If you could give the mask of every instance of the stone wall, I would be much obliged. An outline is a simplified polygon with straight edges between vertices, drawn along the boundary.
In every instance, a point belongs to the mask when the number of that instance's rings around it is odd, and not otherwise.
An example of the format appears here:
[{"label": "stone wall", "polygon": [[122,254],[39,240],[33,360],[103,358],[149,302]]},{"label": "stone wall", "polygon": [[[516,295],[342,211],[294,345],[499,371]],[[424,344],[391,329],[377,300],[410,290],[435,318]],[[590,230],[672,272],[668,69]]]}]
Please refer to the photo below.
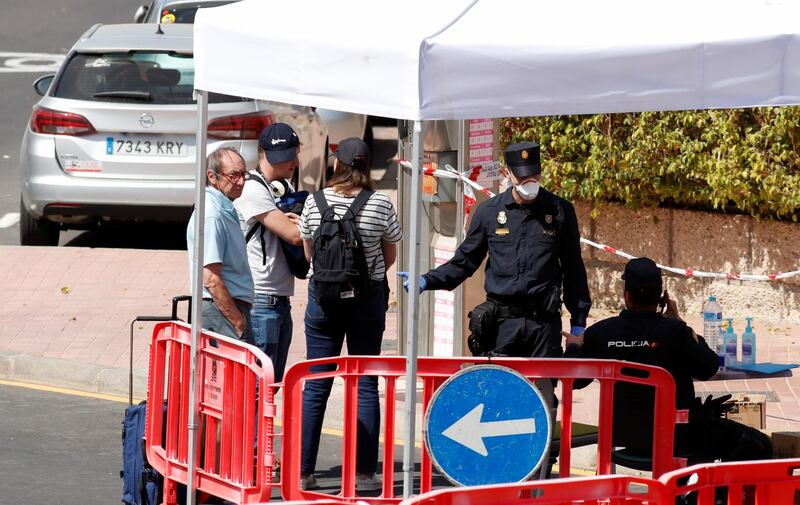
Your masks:
[{"label": "stone wall", "polygon": [[[592,202],[575,202],[582,236],[595,242],[602,243],[637,256],[647,256],[664,265],[712,272],[768,274],[800,270],[800,224],[760,220],[747,216],[659,208],[632,210],[613,204],[604,203],[596,208],[592,218]],[[774,282],[731,281],[720,279],[689,278],[665,272],[665,285],[673,298],[677,300],[682,314],[699,316],[705,299],[712,294],[716,295],[723,308],[724,315],[741,319],[749,315],[763,321],[800,323],[800,277]],[[583,250],[594,307],[617,310],[623,306],[621,273],[627,259],[584,245]]]}]

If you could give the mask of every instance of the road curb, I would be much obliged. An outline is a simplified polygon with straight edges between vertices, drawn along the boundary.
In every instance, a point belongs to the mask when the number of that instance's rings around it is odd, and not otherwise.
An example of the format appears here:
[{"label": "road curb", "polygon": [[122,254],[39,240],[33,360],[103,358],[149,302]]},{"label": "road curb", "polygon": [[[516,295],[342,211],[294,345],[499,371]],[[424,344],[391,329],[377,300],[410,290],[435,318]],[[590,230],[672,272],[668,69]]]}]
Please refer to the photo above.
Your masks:
[{"label": "road curb", "polygon": [[[82,362],[0,350],[0,378],[22,382],[28,382],[52,386],[70,388],[88,392],[128,397],[129,372],[128,368],[106,367]],[[141,399],[145,397],[147,388],[147,369],[133,369],[134,398]]]}]

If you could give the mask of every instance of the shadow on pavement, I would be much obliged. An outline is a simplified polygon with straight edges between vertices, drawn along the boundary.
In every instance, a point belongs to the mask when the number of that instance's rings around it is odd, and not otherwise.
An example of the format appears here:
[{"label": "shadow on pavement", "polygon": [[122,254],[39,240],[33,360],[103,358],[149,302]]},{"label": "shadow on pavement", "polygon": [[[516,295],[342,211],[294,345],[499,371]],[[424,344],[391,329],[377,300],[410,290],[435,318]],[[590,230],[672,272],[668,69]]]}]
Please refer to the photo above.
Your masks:
[{"label": "shadow on pavement", "polygon": [[104,224],[90,230],[84,231],[61,245],[68,247],[88,247],[138,249],[173,250],[186,250],[186,223],[169,223],[144,222],[136,223]]},{"label": "shadow on pavement", "polygon": [[[317,470],[316,475],[320,488],[315,491],[335,496],[340,493],[341,479],[341,474],[342,470],[341,466],[337,465],[325,470]],[[401,461],[396,461],[394,467],[394,493],[395,497],[402,497],[403,493],[403,470]],[[452,487],[453,485],[434,469],[432,483],[434,489],[445,487]],[[419,494],[420,464],[415,463],[414,494]],[[377,497],[381,495],[379,491],[357,493],[358,496],[371,497]],[[377,476],[380,480],[383,476],[378,474]],[[417,460],[421,456],[417,454]],[[383,462],[379,462],[380,468]]]},{"label": "shadow on pavement", "polygon": [[[320,488],[313,491],[335,496],[340,494],[342,470],[341,461],[342,441],[341,437],[322,433],[315,474]],[[395,450],[394,475],[394,497],[403,497],[403,478],[402,447],[396,445]],[[450,487],[453,485],[433,468],[432,488]],[[419,487],[421,451],[417,450],[415,456],[415,466],[414,493],[419,495]],[[357,493],[359,496],[370,497],[380,496],[380,491]],[[280,490],[276,489],[273,493],[273,498],[280,498]],[[380,473],[383,463],[379,460],[377,466]],[[383,477],[379,472],[376,476],[379,480]],[[382,455],[383,448],[381,444],[380,450]]]}]

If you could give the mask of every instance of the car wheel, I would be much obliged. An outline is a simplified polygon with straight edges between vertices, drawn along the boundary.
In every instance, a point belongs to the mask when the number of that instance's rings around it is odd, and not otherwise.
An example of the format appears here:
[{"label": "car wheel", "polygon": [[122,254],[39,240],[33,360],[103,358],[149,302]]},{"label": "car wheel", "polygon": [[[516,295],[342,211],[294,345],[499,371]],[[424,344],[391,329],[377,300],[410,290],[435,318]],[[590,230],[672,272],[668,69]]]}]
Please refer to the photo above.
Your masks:
[{"label": "car wheel", "polygon": [[21,199],[20,204],[20,241],[21,245],[34,246],[57,246],[59,239],[60,225],[44,218],[40,219],[35,218],[27,211]]}]

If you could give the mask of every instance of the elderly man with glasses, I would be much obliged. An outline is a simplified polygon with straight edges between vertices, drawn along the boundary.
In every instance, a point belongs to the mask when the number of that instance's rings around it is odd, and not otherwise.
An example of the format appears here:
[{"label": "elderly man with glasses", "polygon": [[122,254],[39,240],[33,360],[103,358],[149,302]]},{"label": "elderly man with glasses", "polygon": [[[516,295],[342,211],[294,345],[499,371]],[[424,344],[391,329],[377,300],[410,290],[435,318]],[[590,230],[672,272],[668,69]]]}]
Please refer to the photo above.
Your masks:
[{"label": "elderly man with glasses", "polygon": [[[245,239],[240,227],[238,215],[232,202],[242,194],[246,175],[245,161],[234,148],[221,148],[207,156],[206,171],[203,272],[203,303],[202,308],[203,328],[231,337],[252,343],[252,334],[250,314],[254,298],[254,285],[247,259]],[[194,269],[193,261],[195,216],[193,212],[187,228],[187,245],[189,253],[190,277]]]}]

